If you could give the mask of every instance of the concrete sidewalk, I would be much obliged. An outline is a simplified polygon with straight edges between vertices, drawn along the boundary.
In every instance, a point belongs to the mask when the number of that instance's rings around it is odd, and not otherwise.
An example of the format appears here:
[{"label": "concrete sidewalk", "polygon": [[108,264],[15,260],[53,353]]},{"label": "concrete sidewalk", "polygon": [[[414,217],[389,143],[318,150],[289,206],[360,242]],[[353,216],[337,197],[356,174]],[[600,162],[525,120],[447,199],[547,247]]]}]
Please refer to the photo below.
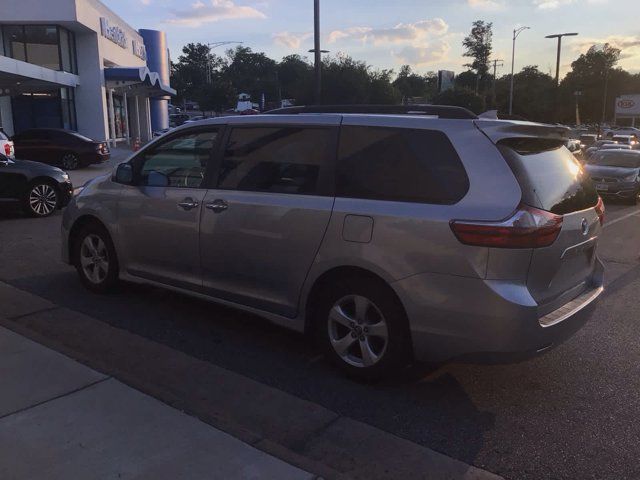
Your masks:
[{"label": "concrete sidewalk", "polygon": [[0,326],[0,478],[4,480],[43,479],[128,479],[311,479],[315,477],[136,390]]}]

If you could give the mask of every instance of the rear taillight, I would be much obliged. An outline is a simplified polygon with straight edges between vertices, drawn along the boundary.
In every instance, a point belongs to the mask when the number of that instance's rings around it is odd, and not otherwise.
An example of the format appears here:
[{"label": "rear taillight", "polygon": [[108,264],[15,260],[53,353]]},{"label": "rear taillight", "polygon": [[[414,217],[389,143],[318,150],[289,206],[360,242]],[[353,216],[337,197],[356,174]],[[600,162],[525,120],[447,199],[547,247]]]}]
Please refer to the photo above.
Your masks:
[{"label": "rear taillight", "polygon": [[601,197],[598,197],[598,202],[595,208],[597,214],[601,225],[604,225],[605,217],[605,207],[603,201]]},{"label": "rear taillight", "polygon": [[11,156],[11,144],[7,143],[5,143],[4,146],[4,151],[6,156]]},{"label": "rear taillight", "polygon": [[460,242],[468,245],[498,248],[537,248],[549,246],[554,243],[561,230],[564,217],[523,204],[521,204],[512,216],[503,221],[497,222],[473,221],[452,221],[450,225],[452,230]]}]

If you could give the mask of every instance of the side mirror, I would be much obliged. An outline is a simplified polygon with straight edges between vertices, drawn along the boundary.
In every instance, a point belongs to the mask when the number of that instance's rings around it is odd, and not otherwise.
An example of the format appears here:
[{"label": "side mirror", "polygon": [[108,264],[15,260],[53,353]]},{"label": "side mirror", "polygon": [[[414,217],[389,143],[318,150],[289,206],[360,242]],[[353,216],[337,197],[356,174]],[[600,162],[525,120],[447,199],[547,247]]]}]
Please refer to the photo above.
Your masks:
[{"label": "side mirror", "polygon": [[127,185],[131,185],[133,181],[133,170],[132,166],[128,163],[123,163],[118,165],[115,172],[113,179],[116,183]]}]

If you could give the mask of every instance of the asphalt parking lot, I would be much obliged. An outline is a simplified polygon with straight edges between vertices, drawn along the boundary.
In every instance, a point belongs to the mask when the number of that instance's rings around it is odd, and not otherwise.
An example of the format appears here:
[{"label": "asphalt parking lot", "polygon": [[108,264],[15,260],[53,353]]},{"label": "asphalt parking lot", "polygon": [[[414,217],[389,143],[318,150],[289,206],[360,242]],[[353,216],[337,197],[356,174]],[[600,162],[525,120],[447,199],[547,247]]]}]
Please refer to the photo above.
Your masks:
[{"label": "asphalt parking lot", "polygon": [[[637,293],[640,287],[640,208],[608,203],[607,224],[598,252],[607,265],[607,291],[590,323],[572,339],[543,356],[519,364],[494,366],[451,364],[388,384],[356,384],[333,370],[303,336],[275,327],[251,315],[147,286],[125,285],[118,293],[107,296],[91,295],[81,287],[74,270],[60,262],[60,213],[45,219],[30,219],[9,208],[0,212],[0,280],[123,331],[149,340],[199,360],[223,368],[462,461],[510,479],[640,479],[640,422],[636,413],[640,410],[640,334]],[[52,314],[45,329],[37,318],[23,321],[21,326],[48,337],[53,345],[91,344],[94,339],[65,327],[63,318]],[[108,165],[72,173],[75,185],[84,183],[83,179],[112,168]],[[109,348],[87,349],[85,355],[95,355],[96,361],[109,362]],[[187,405],[203,401],[195,394],[181,399]],[[148,361],[152,370],[154,359],[142,360],[131,351],[131,361]],[[60,329],[51,328],[51,320],[60,322]],[[108,345],[109,339],[102,339],[101,345]]]}]

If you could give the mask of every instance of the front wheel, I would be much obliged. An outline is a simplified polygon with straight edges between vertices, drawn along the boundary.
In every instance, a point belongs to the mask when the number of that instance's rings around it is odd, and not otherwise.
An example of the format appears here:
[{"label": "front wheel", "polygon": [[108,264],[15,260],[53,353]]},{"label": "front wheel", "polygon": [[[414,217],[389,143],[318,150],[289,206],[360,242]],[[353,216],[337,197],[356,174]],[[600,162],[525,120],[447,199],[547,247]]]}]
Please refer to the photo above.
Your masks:
[{"label": "front wheel", "polygon": [[381,282],[366,278],[354,278],[338,282],[328,290],[321,300],[315,315],[317,335],[328,358],[349,376],[370,380],[386,377],[405,366],[410,358],[410,345],[406,317],[403,308],[391,290]]},{"label": "front wheel", "polygon": [[115,249],[108,233],[104,227],[97,225],[89,225],[82,228],[73,241],[73,258],[76,269],[84,286],[95,293],[105,293],[114,289],[118,282],[119,270]]},{"label": "front wheel", "polygon": [[57,188],[50,184],[45,182],[36,182],[29,187],[25,195],[23,202],[23,210],[29,215],[35,217],[46,217],[52,215],[58,207],[59,199],[59,194]]}]

